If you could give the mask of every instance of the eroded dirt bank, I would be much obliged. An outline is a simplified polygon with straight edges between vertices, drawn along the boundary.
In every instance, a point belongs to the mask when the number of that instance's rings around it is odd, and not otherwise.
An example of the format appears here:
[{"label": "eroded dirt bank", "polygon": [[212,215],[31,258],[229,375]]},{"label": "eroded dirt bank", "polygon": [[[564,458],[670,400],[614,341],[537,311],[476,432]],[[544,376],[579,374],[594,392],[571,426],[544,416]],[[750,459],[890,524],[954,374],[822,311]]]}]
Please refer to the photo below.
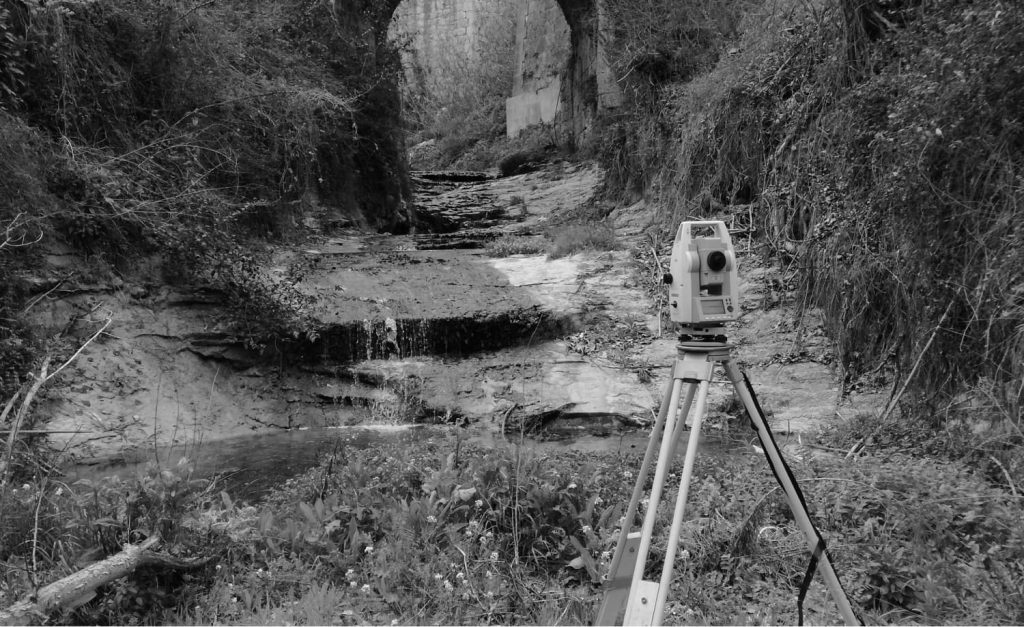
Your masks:
[{"label": "eroded dirt bank", "polygon": [[[83,351],[62,390],[52,393],[42,410],[52,417],[47,428],[67,432],[52,436],[53,446],[69,448],[77,457],[99,457],[161,445],[206,443],[258,431],[391,423],[410,413],[422,421],[457,425],[477,433],[495,433],[503,429],[608,435],[642,428],[656,412],[675,357],[675,332],[644,285],[651,282],[650,245],[644,234],[650,220],[642,203],[611,214],[621,249],[548,260],[544,254],[489,257],[483,246],[498,237],[539,240],[551,218],[591,202],[602,177],[596,166],[561,164],[540,172],[501,179],[472,178],[439,182],[422,176],[420,192],[424,213],[449,233],[392,237],[347,232],[322,237],[314,228],[306,244],[275,251],[266,273],[312,297],[320,338],[271,362],[242,347],[223,324],[221,296],[155,285],[104,286],[60,295],[39,305],[38,315],[57,325],[78,311],[76,326],[83,338],[110,320],[107,331]],[[728,329],[739,362],[748,372],[778,431],[804,432],[837,415],[869,410],[878,399],[869,395],[840,399],[827,341],[812,318],[799,327],[787,298],[786,276],[740,246],[744,317]],[[724,384],[713,386],[711,427],[728,428],[732,393]]]}]

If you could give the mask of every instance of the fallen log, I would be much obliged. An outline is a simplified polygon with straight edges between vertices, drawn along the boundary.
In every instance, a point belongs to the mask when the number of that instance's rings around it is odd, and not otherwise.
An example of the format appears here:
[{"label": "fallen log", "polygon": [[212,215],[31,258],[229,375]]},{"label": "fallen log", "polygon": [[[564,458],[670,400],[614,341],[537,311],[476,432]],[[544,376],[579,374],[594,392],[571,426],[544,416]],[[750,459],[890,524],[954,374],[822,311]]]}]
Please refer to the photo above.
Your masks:
[{"label": "fallen log", "polygon": [[54,612],[61,609],[71,609],[92,597],[98,587],[125,576],[142,567],[155,565],[176,569],[194,569],[208,564],[214,558],[208,557],[187,560],[156,553],[152,551],[161,541],[157,535],[137,545],[126,545],[121,552],[90,565],[81,570],[39,589],[35,595],[31,595],[0,612],[0,625],[20,625],[41,623]]}]

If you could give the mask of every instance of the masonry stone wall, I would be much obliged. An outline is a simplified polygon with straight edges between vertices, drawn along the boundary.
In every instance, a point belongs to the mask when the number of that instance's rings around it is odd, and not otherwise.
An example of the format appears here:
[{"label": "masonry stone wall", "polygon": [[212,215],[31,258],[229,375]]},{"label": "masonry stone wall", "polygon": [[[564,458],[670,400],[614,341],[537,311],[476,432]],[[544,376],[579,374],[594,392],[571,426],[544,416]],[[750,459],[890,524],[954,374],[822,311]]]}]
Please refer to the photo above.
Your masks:
[{"label": "masonry stone wall", "polygon": [[[470,63],[488,40],[504,34],[515,37],[515,55],[510,80],[512,96],[507,103],[508,135],[513,136],[530,124],[556,121],[556,116],[571,125],[572,135],[577,136],[587,133],[598,108],[617,107],[620,96],[601,52],[599,32],[602,15],[600,0],[400,0],[390,30],[391,36],[409,43],[405,64],[411,80],[425,86],[434,84],[453,68]],[[514,33],[487,32],[485,25],[504,22],[514,14]]]},{"label": "masonry stone wall", "polygon": [[481,36],[480,27],[487,19],[488,15],[499,11],[512,0],[403,0],[396,10],[391,29],[392,36],[408,42],[411,53],[405,60],[406,67],[415,66],[429,76],[443,72],[455,65],[472,62]]}]

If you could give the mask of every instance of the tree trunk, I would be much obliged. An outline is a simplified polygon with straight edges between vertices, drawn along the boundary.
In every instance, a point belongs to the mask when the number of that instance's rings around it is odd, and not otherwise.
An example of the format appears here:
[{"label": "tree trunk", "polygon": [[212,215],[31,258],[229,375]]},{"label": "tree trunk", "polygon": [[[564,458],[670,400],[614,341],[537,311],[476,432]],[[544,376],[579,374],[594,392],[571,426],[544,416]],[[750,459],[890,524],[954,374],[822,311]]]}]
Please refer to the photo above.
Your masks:
[{"label": "tree trunk", "polygon": [[100,586],[125,576],[143,566],[160,565],[172,568],[197,568],[210,562],[213,558],[200,558],[193,560],[183,560],[151,552],[160,542],[160,537],[152,537],[138,545],[127,545],[121,552],[93,564],[58,581],[41,588],[36,595],[31,595],[0,612],[0,625],[39,624],[56,610],[73,606],[76,601],[92,594]]}]

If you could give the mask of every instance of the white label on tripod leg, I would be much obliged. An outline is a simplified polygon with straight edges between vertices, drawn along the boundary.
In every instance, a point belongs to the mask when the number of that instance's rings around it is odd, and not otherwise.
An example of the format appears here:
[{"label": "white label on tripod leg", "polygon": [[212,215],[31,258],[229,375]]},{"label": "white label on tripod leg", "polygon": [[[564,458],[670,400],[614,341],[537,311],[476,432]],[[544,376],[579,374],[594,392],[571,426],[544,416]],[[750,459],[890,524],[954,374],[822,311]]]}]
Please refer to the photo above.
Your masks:
[{"label": "white label on tripod leg", "polygon": [[624,619],[623,625],[646,626],[653,625],[655,607],[660,587],[659,583],[651,581],[640,581],[636,589],[632,590]]}]

